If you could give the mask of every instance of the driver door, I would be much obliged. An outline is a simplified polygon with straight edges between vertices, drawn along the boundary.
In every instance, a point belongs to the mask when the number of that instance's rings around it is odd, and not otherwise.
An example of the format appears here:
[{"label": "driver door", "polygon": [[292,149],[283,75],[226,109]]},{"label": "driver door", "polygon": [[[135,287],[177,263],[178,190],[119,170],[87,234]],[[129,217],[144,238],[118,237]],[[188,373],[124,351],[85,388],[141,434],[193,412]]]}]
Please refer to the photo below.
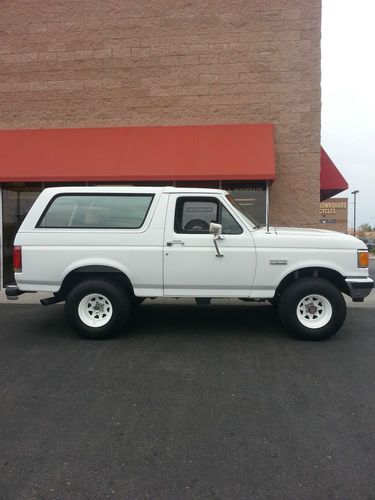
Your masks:
[{"label": "driver door", "polygon": [[[255,273],[256,259],[254,243],[250,230],[244,226],[231,209],[220,196],[192,194],[170,194],[166,223],[164,241],[164,296],[220,297],[249,297]],[[210,222],[220,223],[223,227],[222,238],[217,241],[221,257],[216,252],[213,239],[213,235],[208,232]]]}]

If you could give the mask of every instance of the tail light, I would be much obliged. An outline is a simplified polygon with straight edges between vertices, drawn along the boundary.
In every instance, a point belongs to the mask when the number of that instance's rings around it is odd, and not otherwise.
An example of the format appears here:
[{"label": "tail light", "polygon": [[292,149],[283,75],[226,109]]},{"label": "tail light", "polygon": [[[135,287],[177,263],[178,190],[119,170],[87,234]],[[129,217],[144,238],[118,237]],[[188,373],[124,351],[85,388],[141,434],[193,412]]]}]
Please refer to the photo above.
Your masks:
[{"label": "tail light", "polygon": [[22,247],[20,246],[14,246],[13,249],[13,264],[14,272],[17,273],[21,273],[22,271]]}]

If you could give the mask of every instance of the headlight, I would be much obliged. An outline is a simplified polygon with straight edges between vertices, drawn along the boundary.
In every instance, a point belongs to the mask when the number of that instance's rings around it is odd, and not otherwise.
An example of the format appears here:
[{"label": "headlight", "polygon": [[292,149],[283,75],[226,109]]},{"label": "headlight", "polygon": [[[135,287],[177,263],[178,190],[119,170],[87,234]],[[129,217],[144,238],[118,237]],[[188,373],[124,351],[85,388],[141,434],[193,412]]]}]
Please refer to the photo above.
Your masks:
[{"label": "headlight", "polygon": [[358,267],[361,268],[367,268],[369,264],[369,257],[368,250],[358,250]]}]

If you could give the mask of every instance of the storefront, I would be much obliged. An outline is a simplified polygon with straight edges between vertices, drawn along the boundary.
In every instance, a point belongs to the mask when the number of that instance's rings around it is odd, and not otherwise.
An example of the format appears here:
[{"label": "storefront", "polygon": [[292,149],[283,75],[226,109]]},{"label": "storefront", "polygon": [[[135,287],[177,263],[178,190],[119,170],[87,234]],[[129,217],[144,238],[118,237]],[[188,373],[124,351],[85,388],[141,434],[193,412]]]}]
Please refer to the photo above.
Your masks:
[{"label": "storefront", "polygon": [[0,160],[3,167],[0,175],[2,200],[2,236],[1,240],[2,260],[2,286],[13,280],[12,265],[12,250],[14,237],[23,219],[39,193],[46,187],[68,185],[124,184],[129,185],[173,185],[177,187],[206,187],[228,189],[248,214],[257,219],[261,224],[265,224],[268,202],[269,184],[275,177],[273,129],[271,124],[245,125],[119,128],[107,129],[78,129],[11,131],[0,131]]},{"label": "storefront", "polygon": [[56,184],[139,183],[206,185],[229,188],[247,211],[264,223],[269,192],[269,211],[271,225],[317,227],[319,223],[319,195],[321,108],[320,70],[321,4],[307,0],[283,2],[270,10],[269,2],[229,2],[224,9],[218,9],[217,2],[206,2],[198,8],[195,2],[154,2],[151,9],[147,2],[87,2],[77,2],[73,10],[70,2],[58,2],[55,9],[45,9],[46,2],[35,0],[32,9],[22,9],[23,2],[10,2],[3,39],[3,80],[0,86],[0,186],[3,190],[2,242],[1,249],[8,270],[13,235],[33,199],[44,186]]},{"label": "storefront", "polygon": [[[81,129],[7,130],[0,131],[1,240],[1,287],[13,280],[12,265],[12,251],[14,236],[33,202],[44,188],[65,185],[101,185],[105,184],[130,185],[173,185],[177,187],[198,187],[221,188],[228,190],[248,214],[262,224],[266,222],[267,211],[273,200],[269,189],[276,176],[273,124],[242,124],[235,125],[185,126],[102,128]],[[322,201],[347,189],[348,185],[330,158],[321,148],[320,197]],[[334,228],[333,217],[320,216],[321,227]],[[341,219],[337,230],[344,230],[345,223]]]}]

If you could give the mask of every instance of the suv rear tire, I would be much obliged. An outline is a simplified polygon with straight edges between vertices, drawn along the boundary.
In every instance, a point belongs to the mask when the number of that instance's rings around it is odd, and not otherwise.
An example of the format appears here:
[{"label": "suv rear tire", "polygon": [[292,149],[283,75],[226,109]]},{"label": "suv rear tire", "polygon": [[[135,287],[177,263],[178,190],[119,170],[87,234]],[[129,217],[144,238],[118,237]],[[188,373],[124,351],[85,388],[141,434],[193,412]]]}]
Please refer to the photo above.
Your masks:
[{"label": "suv rear tire", "polygon": [[110,281],[94,278],[96,279],[88,279],[77,284],[69,293],[65,302],[65,311],[67,319],[72,328],[82,337],[88,339],[109,339],[120,334],[128,319],[131,311],[131,301],[127,292],[116,283]]},{"label": "suv rear tire", "polygon": [[344,321],[346,316],[346,303],[339,289],[329,281],[319,278],[305,278],[293,282],[285,289],[281,296],[278,307],[279,316],[283,325],[294,333],[296,337],[305,340],[311,340],[315,341],[327,339],[337,333]]}]

